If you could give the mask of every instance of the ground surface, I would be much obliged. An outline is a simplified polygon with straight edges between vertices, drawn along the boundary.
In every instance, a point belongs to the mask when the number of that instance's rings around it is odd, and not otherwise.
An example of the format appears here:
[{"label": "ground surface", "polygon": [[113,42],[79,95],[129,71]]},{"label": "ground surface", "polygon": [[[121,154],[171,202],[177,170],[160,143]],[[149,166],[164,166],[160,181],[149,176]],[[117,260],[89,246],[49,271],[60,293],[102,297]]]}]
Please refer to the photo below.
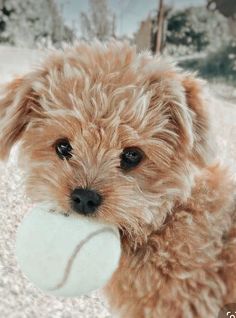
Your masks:
[{"label": "ground surface", "polygon": [[[18,224],[29,207],[30,204],[24,196],[21,181],[21,174],[17,167],[15,157],[14,152],[7,164],[0,163],[0,317],[5,318],[106,318],[111,317],[99,292],[91,295],[89,297],[85,296],[78,299],[60,299],[45,295],[38,290],[34,288],[32,284],[25,279],[18,268],[14,255],[15,235]],[[226,162],[232,168],[232,173],[236,178],[236,90],[222,84],[210,85],[211,94],[214,96],[210,111],[213,118],[213,129],[217,137],[217,145],[219,152],[219,156],[222,162]],[[18,73],[28,70],[30,64],[38,60],[38,53],[33,51],[4,48],[0,48],[0,82],[4,82],[12,77],[13,73]]]}]

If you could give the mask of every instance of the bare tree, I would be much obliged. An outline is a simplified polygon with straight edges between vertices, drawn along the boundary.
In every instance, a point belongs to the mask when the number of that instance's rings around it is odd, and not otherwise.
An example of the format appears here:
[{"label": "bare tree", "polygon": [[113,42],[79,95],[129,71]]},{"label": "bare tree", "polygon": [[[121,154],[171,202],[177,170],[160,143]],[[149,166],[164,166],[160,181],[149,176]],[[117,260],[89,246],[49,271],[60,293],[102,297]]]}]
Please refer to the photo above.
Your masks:
[{"label": "bare tree", "polygon": [[167,25],[168,16],[171,11],[171,7],[164,4],[164,0],[158,0],[159,4],[158,3],[158,8],[156,18],[152,19],[152,25],[150,37],[150,48],[153,54],[160,53],[162,53],[163,49],[165,48]]},{"label": "bare tree", "polygon": [[161,53],[162,49],[163,37],[164,15],[164,11],[163,0],[159,0],[159,6],[157,20],[157,30],[156,47],[156,53]]},{"label": "bare tree", "polygon": [[89,0],[89,13],[81,12],[81,27],[82,33],[84,38],[88,39],[97,38],[102,41],[115,36],[115,14],[112,13],[108,6],[107,0]]}]

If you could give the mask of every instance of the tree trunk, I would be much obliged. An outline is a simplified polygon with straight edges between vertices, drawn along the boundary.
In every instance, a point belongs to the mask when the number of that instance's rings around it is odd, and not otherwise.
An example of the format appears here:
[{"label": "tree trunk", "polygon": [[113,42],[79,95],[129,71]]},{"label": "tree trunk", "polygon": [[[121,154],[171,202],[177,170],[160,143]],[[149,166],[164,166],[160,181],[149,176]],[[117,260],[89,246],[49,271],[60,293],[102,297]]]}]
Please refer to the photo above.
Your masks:
[{"label": "tree trunk", "polygon": [[162,49],[163,34],[164,20],[164,9],[163,0],[159,0],[159,7],[157,19],[157,30],[156,47],[156,53],[161,53]]}]

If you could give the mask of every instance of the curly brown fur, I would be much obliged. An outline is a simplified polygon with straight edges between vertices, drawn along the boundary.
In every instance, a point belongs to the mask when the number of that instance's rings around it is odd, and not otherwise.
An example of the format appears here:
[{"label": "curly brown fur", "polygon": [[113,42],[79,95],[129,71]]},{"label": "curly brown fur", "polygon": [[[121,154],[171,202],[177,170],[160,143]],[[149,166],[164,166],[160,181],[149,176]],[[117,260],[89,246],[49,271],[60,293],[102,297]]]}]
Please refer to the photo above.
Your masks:
[{"label": "curly brown fur", "polygon": [[[119,267],[106,287],[106,293],[113,311],[123,318],[155,318],[162,317],[185,318],[215,318],[223,304],[236,301],[236,223],[235,186],[226,169],[213,161],[214,155],[211,149],[212,142],[209,133],[208,106],[203,93],[203,83],[191,74],[186,74],[164,59],[152,56],[148,53],[136,54],[135,49],[126,44],[112,42],[105,45],[97,42],[90,45],[82,43],[74,47],[52,52],[41,66],[6,86],[0,103],[0,157],[6,160],[13,145],[20,140],[20,165],[25,171],[27,193],[36,201],[52,201],[63,210],[73,214],[70,203],[70,192],[77,187],[96,189],[103,197],[102,203],[93,217],[117,225],[120,229],[122,244],[122,255]],[[127,171],[120,169],[120,155],[125,147],[139,147],[145,155],[143,161],[134,169]],[[62,160],[55,154],[55,141],[61,138],[68,138],[73,148],[72,159]]]}]

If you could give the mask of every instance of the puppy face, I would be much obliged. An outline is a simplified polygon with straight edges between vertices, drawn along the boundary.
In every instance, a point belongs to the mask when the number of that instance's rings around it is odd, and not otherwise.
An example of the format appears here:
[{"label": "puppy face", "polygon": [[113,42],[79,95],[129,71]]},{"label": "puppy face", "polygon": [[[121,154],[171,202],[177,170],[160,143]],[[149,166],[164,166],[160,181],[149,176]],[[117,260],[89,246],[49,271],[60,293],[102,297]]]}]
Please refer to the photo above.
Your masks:
[{"label": "puppy face", "polygon": [[207,142],[207,118],[200,83],[190,75],[182,74],[167,62],[145,54],[137,55],[134,49],[125,44],[112,42],[106,46],[98,43],[90,45],[82,44],[64,51],[52,53],[40,68],[10,83],[6,88],[0,104],[0,157],[6,159],[13,144],[20,140],[20,163],[26,174],[26,186],[28,194],[36,201],[52,201],[64,211],[71,213],[80,213],[115,224],[128,235],[141,240],[151,231],[160,227],[175,203],[186,199],[191,191],[193,166],[199,167],[205,164],[209,153]]}]

